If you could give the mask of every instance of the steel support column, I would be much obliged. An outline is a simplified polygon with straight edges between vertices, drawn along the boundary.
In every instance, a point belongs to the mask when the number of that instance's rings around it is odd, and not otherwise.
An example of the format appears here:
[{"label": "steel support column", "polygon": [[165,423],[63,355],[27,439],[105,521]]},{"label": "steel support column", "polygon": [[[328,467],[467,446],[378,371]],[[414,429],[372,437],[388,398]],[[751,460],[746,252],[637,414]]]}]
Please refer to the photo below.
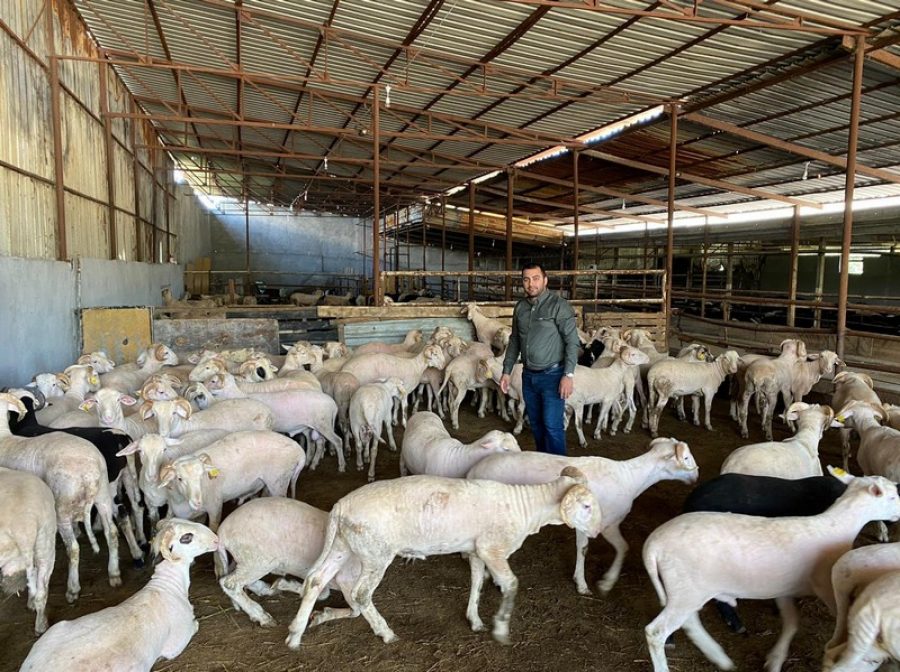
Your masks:
[{"label": "steel support column", "polygon": [[64,170],[61,123],[61,86],[59,76],[59,62],[56,54],[54,30],[54,13],[52,0],[45,0],[44,14],[49,66],[49,75],[51,106],[51,126],[53,146],[54,166],[54,178],[56,209],[56,234],[57,260],[64,260],[68,259],[65,207]]},{"label": "steel support column", "polygon": [[[140,173],[141,167],[136,149],[137,141],[137,126],[139,122],[135,119],[127,123],[129,127],[132,159],[134,204],[134,229],[136,242],[136,261],[146,261],[148,257],[144,248],[144,231],[141,224],[140,211]],[[136,104],[132,96],[129,105],[132,112],[136,111]],[[155,222],[153,225],[155,231]]]},{"label": "steel support column", "polygon": [[[445,271],[446,241],[446,197],[442,195],[441,198],[441,272]],[[441,299],[445,299],[445,278],[442,274],[441,279]]]},{"label": "steel support column", "polygon": [[726,301],[722,304],[723,320],[727,322],[731,319],[731,305],[730,301],[733,287],[733,260],[734,242],[727,243],[726,266],[726,274],[725,295]]},{"label": "steel support column", "polygon": [[670,139],[668,177],[667,233],[665,296],[665,312],[667,327],[671,319],[671,302],[673,274],[674,236],[673,226],[676,178],[678,106],[672,104],[669,108],[670,124]]},{"label": "steel support column", "polygon": [[[817,272],[815,290],[815,301],[819,303],[823,300],[824,285],[825,263],[826,242],[822,237],[819,242],[817,264]],[[821,309],[816,308],[813,326],[817,329],[821,327],[821,319],[822,313]]]},{"label": "steel support column", "polygon": [[796,307],[793,302],[796,301],[797,295],[799,260],[799,243],[800,223],[799,208],[795,207],[793,213],[791,247],[791,253],[789,275],[789,299],[791,303],[788,308],[787,319],[787,326],[794,327],[796,318]]},{"label": "steel support column", "polygon": [[[507,200],[506,223],[506,250],[505,271],[512,271],[513,255],[513,214],[514,182],[515,178],[513,170],[511,169],[507,171]],[[507,276],[505,280],[505,300],[512,300],[512,276]]]},{"label": "steel support column", "polygon": [[866,44],[864,37],[858,36],[856,42],[856,46],[849,132],[848,137],[847,164],[845,188],[843,227],[838,302],[836,345],[836,353],[843,359],[845,352],[847,325],[847,311],[849,280],[849,260],[852,237],[853,214],[852,207],[854,194],[861,96]]},{"label": "steel support column", "polygon": [[[380,233],[380,144],[379,136],[380,128],[379,110],[380,106],[380,88],[376,83],[372,90],[373,103],[371,117],[373,145],[373,222],[372,226],[373,244],[373,287],[374,305],[379,306],[383,305],[384,288],[381,280]],[[386,250],[386,235],[384,246]]]},{"label": "steel support column", "polygon": [[[573,151],[573,215],[574,237],[573,264],[573,270],[577,272],[579,264],[580,243],[579,232],[579,198],[580,194],[579,173],[579,151]],[[578,276],[573,274],[572,278],[571,299],[577,299],[577,288]]]},{"label": "steel support column", "polygon": [[116,197],[114,171],[115,164],[112,131],[112,121],[108,115],[109,111],[108,86],[108,65],[102,62],[98,64],[99,86],[99,101],[104,133],[104,152],[106,164],[106,177],[108,206],[107,210],[108,222],[108,253],[109,259],[114,260],[118,258],[118,248],[115,205]]},{"label": "steel support column", "polygon": [[[471,180],[468,184],[468,211],[469,215],[468,228],[468,271],[474,271],[475,245],[475,238],[474,234],[475,228],[475,185]],[[468,280],[468,301],[474,301],[474,287],[473,278],[470,276]]]}]

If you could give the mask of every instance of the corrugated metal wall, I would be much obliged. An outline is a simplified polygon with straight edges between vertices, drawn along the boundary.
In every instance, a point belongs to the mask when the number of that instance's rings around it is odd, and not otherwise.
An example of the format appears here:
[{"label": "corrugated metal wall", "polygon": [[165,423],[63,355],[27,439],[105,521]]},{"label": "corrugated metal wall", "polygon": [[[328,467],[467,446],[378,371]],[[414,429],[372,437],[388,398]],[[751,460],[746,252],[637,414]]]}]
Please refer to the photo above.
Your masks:
[{"label": "corrugated metal wall", "polygon": [[[127,261],[168,262],[167,254],[179,259],[179,237],[190,238],[190,255],[206,254],[207,250],[197,250],[199,232],[191,229],[202,224],[194,198],[184,194],[193,203],[177,208],[189,215],[185,221],[177,217],[171,160],[163,154],[133,147],[155,144],[155,136],[148,124],[125,119],[113,119],[110,145],[111,165],[107,165],[107,150],[101,103],[101,65],[90,61],[58,60],[65,216],[66,258],[85,257]],[[44,1],[32,0],[0,0],[0,101],[0,255],[52,259],[57,257],[57,218],[51,90],[51,66]],[[97,51],[75,11],[63,0],[51,0],[55,54],[61,56],[98,57]],[[107,69],[107,106],[111,112],[129,112],[135,109],[126,88],[112,69]],[[109,173],[113,180],[116,250],[110,249]]]}]

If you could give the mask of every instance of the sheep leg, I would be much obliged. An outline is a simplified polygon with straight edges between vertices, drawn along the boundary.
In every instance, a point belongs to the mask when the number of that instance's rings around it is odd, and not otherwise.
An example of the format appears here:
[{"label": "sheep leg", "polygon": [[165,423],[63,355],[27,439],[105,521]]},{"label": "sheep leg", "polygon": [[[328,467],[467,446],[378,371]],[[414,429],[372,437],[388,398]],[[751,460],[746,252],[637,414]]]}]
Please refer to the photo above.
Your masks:
[{"label": "sheep leg", "polygon": [[772,422],[775,408],[777,401],[777,391],[773,394],[766,394],[763,404],[763,414],[762,425],[767,441],[773,441],[772,426]]},{"label": "sheep leg", "polygon": [[374,431],[372,433],[370,447],[368,451],[369,457],[369,466],[367,478],[369,483],[375,481],[375,469],[378,447],[378,443],[380,439],[380,431],[377,435]]},{"label": "sheep leg", "polygon": [[386,570],[390,563],[390,558],[387,562],[378,562],[378,564],[367,564],[363,561],[363,568],[357,581],[351,592],[351,605],[361,613],[376,635],[382,638],[386,644],[394,641],[398,638],[372,603],[372,595],[382,579]]},{"label": "sheep leg", "polygon": [[[714,392],[709,394],[705,393],[702,394],[702,399],[705,406],[705,427],[708,431],[712,431],[711,418],[711,408],[713,400]],[[701,395],[693,395],[692,400],[692,404],[694,407],[695,416],[699,416],[699,410],[701,399]]]},{"label": "sheep leg", "polygon": [[353,431],[353,438],[356,445],[356,464],[357,470],[362,470],[364,462],[363,459],[364,446],[363,442],[363,438],[358,428]]},{"label": "sheep leg", "polygon": [[477,411],[477,416],[480,418],[484,418],[486,414],[486,411],[488,396],[490,392],[487,388],[481,388],[479,401]]},{"label": "sheep leg", "polygon": [[663,395],[659,395],[656,402],[655,406],[652,407],[650,413],[650,428],[651,436],[655,439],[658,435],[658,428],[660,417],[669,399]]},{"label": "sheep leg", "polygon": [[835,603],[835,628],[832,636],[825,646],[827,657],[829,651],[846,642],[847,638],[847,617],[849,609],[851,595],[856,585],[848,585],[841,580],[833,583],[833,591]]},{"label": "sheep leg", "polygon": [[48,627],[48,620],[46,614],[46,606],[48,599],[48,586],[53,567],[53,563],[46,558],[41,559],[36,558],[32,572],[33,580],[29,577],[29,607],[34,609],[36,613],[35,622],[35,633],[39,635],[44,633]]},{"label": "sheep leg", "polygon": [[493,638],[501,644],[509,644],[509,624],[518,588],[518,581],[508,564],[507,558],[500,556],[498,552],[484,551],[476,548],[476,551],[484,562],[491,574],[495,584],[500,588],[502,596],[500,607],[494,618]]},{"label": "sheep leg", "polygon": [[[684,407],[684,398],[683,396],[676,399],[676,416],[679,421],[685,421],[687,416]],[[699,424],[696,414],[694,416],[694,424],[697,425]]]},{"label": "sheep leg", "polygon": [[85,506],[83,516],[83,525],[90,545],[94,553],[95,554],[99,554],[100,548],[93,530],[91,519],[91,513],[93,506],[93,502],[88,502]]},{"label": "sheep leg", "polygon": [[456,389],[456,394],[450,399],[450,407],[451,423],[454,430],[459,428],[458,416],[459,414],[459,409],[464,399],[466,392],[465,388],[461,389],[457,388],[454,384],[454,389]]},{"label": "sheep leg", "polygon": [[611,565],[602,578],[597,584],[598,589],[603,593],[608,593],[613,587],[619,578],[629,546],[622,535],[618,524],[613,524],[601,531],[601,536],[614,547],[616,554],[614,559]]},{"label": "sheep leg", "polygon": [[593,435],[593,439],[600,439],[602,432],[608,430],[610,412],[612,403],[609,400],[605,400],[601,402],[600,401],[597,421]]},{"label": "sheep leg", "polygon": [[747,425],[749,409],[749,400],[753,393],[749,390],[747,385],[745,384],[743,393],[740,400],[740,404],[738,413],[740,428],[740,434],[742,438],[749,438],[749,431]]},{"label": "sheep leg", "polygon": [[683,625],[683,629],[690,640],[704,655],[709,660],[722,670],[730,670],[735,666],[722,648],[703,627],[698,612],[695,612],[687,618]]},{"label": "sheep leg", "polygon": [[843,466],[844,470],[849,473],[849,459],[851,451],[851,429],[840,429],[842,450]]},{"label": "sheep leg", "polygon": [[257,603],[248,596],[244,590],[247,585],[255,582],[262,577],[258,568],[239,565],[234,571],[219,580],[219,585],[231,601],[236,610],[245,612],[252,621],[264,627],[270,627],[276,625],[276,620]]},{"label": "sheep leg", "polygon": [[665,643],[675,631],[681,628],[692,612],[682,609],[676,609],[670,601],[650,624],[645,627],[645,634],[654,672],[670,672],[665,653]]},{"label": "sheep leg", "polygon": [[641,427],[645,428],[649,427],[649,418],[648,397],[649,391],[645,393],[643,382],[639,368],[636,368],[634,375],[634,388],[638,397],[638,401],[642,408]]},{"label": "sheep leg", "polygon": [[586,582],[585,577],[585,560],[588,547],[588,536],[579,530],[576,530],[576,561],[575,572],[573,578],[579,593],[585,595],[591,595],[591,591]]},{"label": "sheep leg", "polygon": [[125,539],[131,556],[136,566],[141,566],[143,562],[143,553],[136,539],[131,519],[126,512],[116,517],[117,524]]},{"label": "sheep leg", "polygon": [[781,615],[783,624],[781,635],[775,645],[767,656],[765,668],[769,672],[780,672],[786,658],[790,643],[798,629],[799,614],[793,598],[787,597],[775,598]]},{"label": "sheep leg", "polygon": [[314,614],[310,623],[310,627],[315,627],[334,620],[357,617],[360,613],[351,608],[337,608],[325,607],[324,609]]},{"label": "sheep leg", "polygon": [[582,424],[582,415],[583,407],[579,405],[568,407],[572,409],[574,417],[576,431],[580,447],[585,448],[587,444],[583,431]]},{"label": "sheep leg", "polygon": [[[847,643],[832,651],[826,650],[824,669],[834,672],[856,672],[868,670],[877,670],[880,665],[887,657],[882,651],[877,639],[882,635],[878,614],[872,613],[873,609],[869,606],[861,609],[851,626]],[[831,661],[835,661],[833,667],[830,666]]]},{"label": "sheep leg", "polygon": [[74,603],[78,598],[80,592],[79,571],[80,548],[75,535],[72,523],[70,519],[60,519],[58,523],[58,531],[66,547],[68,559],[68,571],[66,597],[67,602]]},{"label": "sheep leg", "polygon": [[107,489],[105,494],[101,491],[96,498],[94,503],[97,509],[98,515],[101,522],[105,539],[107,543],[109,556],[108,561],[108,579],[110,587],[119,587],[122,583],[119,566],[118,532],[112,521],[112,499]]},{"label": "sheep leg", "polygon": [[126,495],[131,503],[132,507],[132,513],[134,524],[134,531],[138,545],[147,545],[147,540],[144,531],[144,510],[141,504],[141,493],[136,479],[131,477],[131,473],[126,471],[122,481],[122,485]]},{"label": "sheep leg", "polygon": [[467,554],[469,560],[471,577],[470,592],[466,613],[467,620],[470,622],[472,630],[476,632],[483,631],[485,627],[478,612],[478,606],[481,592],[486,575],[485,568],[485,564],[481,558],[474,553]]},{"label": "sheep leg", "polygon": [[319,595],[328,585],[341,568],[347,558],[347,553],[342,551],[335,551],[334,546],[338,544],[340,540],[336,540],[331,550],[323,561],[318,563],[318,569],[312,572],[307,576],[304,586],[304,593],[300,607],[289,627],[289,634],[285,641],[288,647],[295,650],[299,648],[302,637],[308,625],[313,608]]},{"label": "sheep leg", "polygon": [[388,441],[389,447],[392,452],[397,452],[398,449],[395,440],[392,428],[389,422],[385,418],[384,426],[388,437]]},{"label": "sheep leg", "polygon": [[513,430],[514,435],[519,435],[523,431],[523,427],[525,416],[525,406],[524,401],[520,400],[517,404],[516,411],[516,424]]}]

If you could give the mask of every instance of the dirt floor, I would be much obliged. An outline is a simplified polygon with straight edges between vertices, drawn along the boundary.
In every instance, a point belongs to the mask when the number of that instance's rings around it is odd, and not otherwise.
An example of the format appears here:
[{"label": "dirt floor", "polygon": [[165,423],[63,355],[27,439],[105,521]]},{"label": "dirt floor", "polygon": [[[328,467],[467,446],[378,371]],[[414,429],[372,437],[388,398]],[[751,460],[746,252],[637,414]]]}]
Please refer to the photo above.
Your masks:
[{"label": "dirt floor", "polygon": [[[258,598],[279,624],[263,630],[233,608],[214,580],[211,556],[200,557],[192,572],[191,598],[200,629],[186,650],[174,661],[159,661],[154,670],[201,672],[323,670],[395,672],[599,670],[642,671],[651,669],[642,628],[659,612],[657,599],[643,568],[640,550],[644,539],[656,527],[678,513],[689,487],[672,482],[657,484],[641,496],[621,529],[631,547],[620,581],[607,597],[578,595],[571,578],[574,568],[574,532],[563,527],[547,527],[529,539],[510,561],[520,583],[511,625],[511,646],[500,646],[488,632],[472,633],[464,616],[469,582],[469,564],[456,555],[411,562],[395,561],[375,594],[375,602],[400,639],[388,646],[374,636],[363,618],[333,622],[308,631],[298,653],[284,645],[288,625],[299,605],[298,595]],[[104,549],[95,557],[82,538],[81,597],[74,607],[64,600],[66,558],[59,546],[48,609],[51,624],[119,603],[145,583],[151,570],[134,570],[123,550],[123,587],[111,590],[106,579]],[[703,612],[704,623],[741,669],[763,669],[766,651],[773,645],[781,625],[773,602],[743,602],[740,610],[750,633],[743,637],[727,632],[710,605]],[[681,422],[667,412],[661,423],[661,434],[687,441],[700,465],[702,481],[715,476],[725,456],[742,442],[721,398],[714,404],[713,433]],[[832,630],[832,620],[824,606],[810,597],[801,601],[801,626],[783,670],[793,672],[819,669],[822,649]],[[0,672],[17,669],[33,643],[33,617],[22,596],[0,597]],[[338,473],[332,456],[316,471],[301,475],[299,497],[326,510],[342,495],[366,483],[364,472]],[[570,455],[595,454],[626,460],[644,451],[650,438],[645,430],[589,442],[587,450],[579,450],[573,428],[569,428]],[[671,669],[681,672],[716,669],[679,633],[675,649],[667,651]],[[480,420],[466,403],[457,437],[467,442],[504,423],[494,415]],[[588,582],[593,586],[613,557],[612,548],[600,538],[591,542],[587,558]],[[840,463],[839,435],[831,430],[820,444],[823,464]],[[481,614],[489,628],[500,594],[488,583],[482,597]],[[397,454],[379,452],[378,479],[398,476]],[[534,447],[527,428],[519,440],[524,451]],[[334,590],[326,604],[343,606],[342,598]],[[751,429],[751,441],[763,440],[758,426]],[[786,428],[778,423],[777,437],[787,436]]]}]

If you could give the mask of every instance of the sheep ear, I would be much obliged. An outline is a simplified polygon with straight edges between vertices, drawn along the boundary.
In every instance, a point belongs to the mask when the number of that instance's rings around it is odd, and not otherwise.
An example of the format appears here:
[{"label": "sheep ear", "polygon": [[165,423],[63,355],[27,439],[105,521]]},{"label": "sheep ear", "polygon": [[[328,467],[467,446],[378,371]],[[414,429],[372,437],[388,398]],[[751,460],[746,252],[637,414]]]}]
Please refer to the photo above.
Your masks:
[{"label": "sheep ear", "polygon": [[186,419],[190,417],[192,410],[189,402],[184,399],[180,398],[175,401],[176,407],[176,413],[183,418]]},{"label": "sheep ear", "polygon": [[675,449],[674,456],[676,460],[679,464],[683,463],[685,458],[686,453],[689,452],[689,448],[688,444],[682,441],[678,441],[675,445]]},{"label": "sheep ear", "polygon": [[173,481],[175,477],[175,467],[171,464],[166,464],[161,467],[159,473],[159,477],[160,485],[164,486]]},{"label": "sheep ear", "polygon": [[189,363],[194,364],[198,364],[200,360],[200,355],[195,353],[195,354],[190,355],[187,359]]},{"label": "sheep ear", "polygon": [[874,496],[879,498],[884,496],[884,491],[877,483],[873,483],[868,486],[868,492]]},{"label": "sheep ear", "polygon": [[143,420],[147,420],[155,414],[152,402],[144,402],[141,406],[138,412],[140,416]]},{"label": "sheep ear", "polygon": [[86,397],[83,401],[78,407],[82,411],[90,412],[95,404],[97,404],[97,400],[92,397]]},{"label": "sheep ear", "polygon": [[160,344],[155,347],[154,354],[158,361],[162,361],[166,355],[166,347]]},{"label": "sheep ear", "polygon": [[845,484],[849,484],[854,479],[853,475],[840,468],[828,465],[827,468],[828,472],[835,478]]},{"label": "sheep ear", "polygon": [[132,406],[139,402],[134,396],[123,394],[119,396],[119,402],[124,405],[128,406]]},{"label": "sheep ear", "polygon": [[120,457],[132,454],[139,452],[139,447],[138,442],[132,442],[116,453],[116,456]]}]

